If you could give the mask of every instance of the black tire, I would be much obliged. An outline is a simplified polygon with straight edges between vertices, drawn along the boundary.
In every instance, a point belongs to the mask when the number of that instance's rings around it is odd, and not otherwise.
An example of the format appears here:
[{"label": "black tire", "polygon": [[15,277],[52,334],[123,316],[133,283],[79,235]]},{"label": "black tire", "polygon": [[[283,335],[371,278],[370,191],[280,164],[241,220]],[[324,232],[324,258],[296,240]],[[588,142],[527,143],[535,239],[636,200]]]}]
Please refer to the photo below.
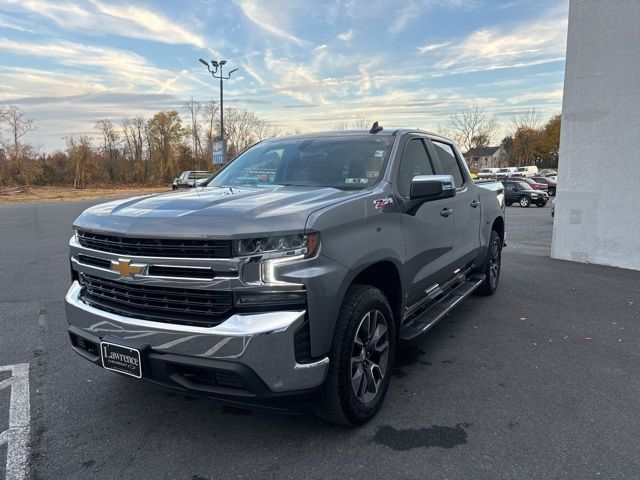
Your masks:
[{"label": "black tire", "polygon": [[547,203],[545,200],[544,202],[540,202],[536,203],[537,207],[545,207]]},{"label": "black tire", "polygon": [[[381,406],[388,388],[395,353],[396,339],[395,325],[391,309],[385,296],[378,288],[366,285],[355,284],[349,287],[342,304],[335,327],[330,358],[329,371],[321,392],[318,404],[315,409],[315,414],[328,421],[345,425],[361,425],[373,417]],[[373,367],[368,370],[361,364],[356,366],[354,374],[354,360],[357,356],[357,348],[361,349],[360,354],[365,351],[365,346],[359,347],[357,335],[361,334],[361,328],[366,317],[374,310],[384,316],[386,328],[387,356],[379,386],[375,380],[370,384],[375,390],[374,396],[369,401],[363,402],[354,391],[358,371],[360,371],[361,383],[357,386],[359,393],[363,379],[365,384],[363,395],[372,394],[368,390],[371,377],[364,372],[369,372],[373,375]],[[361,361],[367,363],[367,359],[363,357]],[[372,335],[378,334],[376,328]]]},{"label": "black tire", "polygon": [[494,294],[497,289],[499,282],[501,267],[501,258],[502,242],[498,233],[494,230],[492,230],[490,236],[486,256],[481,271],[485,276],[483,283],[473,292],[480,296],[489,296]]},{"label": "black tire", "polygon": [[531,200],[526,196],[521,196],[518,203],[519,203],[520,206],[525,208],[529,208],[531,204]]},{"label": "black tire", "polygon": [[506,206],[512,206],[512,202],[506,202]]}]

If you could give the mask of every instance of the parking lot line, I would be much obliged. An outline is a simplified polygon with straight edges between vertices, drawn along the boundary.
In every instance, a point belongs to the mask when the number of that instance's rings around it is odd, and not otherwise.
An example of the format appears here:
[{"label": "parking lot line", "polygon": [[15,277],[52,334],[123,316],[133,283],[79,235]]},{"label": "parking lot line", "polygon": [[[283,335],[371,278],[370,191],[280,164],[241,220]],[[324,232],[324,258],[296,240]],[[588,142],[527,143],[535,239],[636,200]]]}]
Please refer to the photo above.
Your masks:
[{"label": "parking lot line", "polygon": [[28,475],[28,462],[30,427],[29,367],[27,363],[12,365],[0,366],[0,372],[5,371],[11,372],[11,377],[0,382],[0,391],[10,387],[9,429],[0,433],[0,445],[7,443],[6,468],[6,480],[25,480]]}]

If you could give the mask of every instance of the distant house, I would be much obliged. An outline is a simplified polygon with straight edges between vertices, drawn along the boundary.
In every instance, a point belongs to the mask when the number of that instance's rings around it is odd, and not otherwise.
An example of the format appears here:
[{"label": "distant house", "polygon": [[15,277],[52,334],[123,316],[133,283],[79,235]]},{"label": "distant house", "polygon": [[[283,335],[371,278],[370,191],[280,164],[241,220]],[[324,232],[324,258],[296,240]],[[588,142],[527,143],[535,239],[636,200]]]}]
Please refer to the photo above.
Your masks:
[{"label": "distant house", "polygon": [[470,149],[465,155],[465,157],[471,170],[477,170],[481,168],[495,168],[504,166],[507,160],[507,155],[504,148],[501,144],[500,146],[490,147],[475,147]]}]

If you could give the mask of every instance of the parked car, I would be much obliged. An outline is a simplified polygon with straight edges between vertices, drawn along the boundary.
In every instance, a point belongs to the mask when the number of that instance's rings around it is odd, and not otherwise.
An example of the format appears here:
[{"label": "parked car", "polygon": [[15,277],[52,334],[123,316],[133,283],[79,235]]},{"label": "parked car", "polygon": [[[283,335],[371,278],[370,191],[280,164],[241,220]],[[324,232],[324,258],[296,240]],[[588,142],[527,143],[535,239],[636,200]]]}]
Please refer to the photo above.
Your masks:
[{"label": "parked car", "polygon": [[516,167],[515,172],[512,176],[530,177],[534,176],[538,174],[538,170],[537,166],[523,166],[521,167]]},{"label": "parked car", "polygon": [[175,190],[181,188],[193,188],[200,185],[206,181],[210,177],[212,173],[208,171],[183,171],[181,175],[173,180],[172,185],[172,189]]},{"label": "parked car", "polygon": [[[370,132],[333,132],[268,139],[254,145],[225,166],[200,189],[119,200],[89,208],[74,223],[75,235],[69,240],[72,283],[65,298],[71,348],[83,358],[103,368],[239,406],[284,411],[311,407],[323,418],[343,424],[361,424],[373,417],[383,402],[391,376],[398,340],[421,336],[472,292],[491,296],[498,287],[505,227],[503,185],[497,182],[474,183],[459,149],[447,138],[417,130],[383,130],[376,125]],[[260,173],[266,163],[273,161],[274,175]]]},{"label": "parked car", "polygon": [[548,192],[550,196],[556,196],[557,182],[549,177],[541,177],[535,176],[537,177],[533,177],[530,179],[538,183],[546,184],[548,188]]},{"label": "parked car", "polygon": [[513,180],[506,180],[503,182],[505,187],[505,202],[507,206],[511,206],[513,203],[517,203],[522,207],[528,208],[532,203],[539,207],[544,207],[549,199],[548,194],[542,191],[535,190],[527,183],[521,179],[515,179]]},{"label": "parked car", "polygon": [[552,169],[543,169],[539,171],[537,176],[543,176],[548,177],[553,175],[553,176],[557,175],[557,171]]},{"label": "parked car", "polygon": [[496,177],[499,179],[503,179],[507,177],[512,175],[515,171],[515,167],[508,167],[504,168],[500,168],[496,173]]},{"label": "parked car", "polygon": [[540,190],[547,191],[549,186],[545,183],[543,183],[537,182],[531,178],[525,177],[515,177],[511,176],[513,177],[507,177],[508,180],[519,180],[524,182],[530,185],[531,188],[535,190]]},{"label": "parked car", "polygon": [[497,168],[483,168],[477,171],[478,180],[479,179],[485,179],[496,178],[496,175],[499,169]]}]

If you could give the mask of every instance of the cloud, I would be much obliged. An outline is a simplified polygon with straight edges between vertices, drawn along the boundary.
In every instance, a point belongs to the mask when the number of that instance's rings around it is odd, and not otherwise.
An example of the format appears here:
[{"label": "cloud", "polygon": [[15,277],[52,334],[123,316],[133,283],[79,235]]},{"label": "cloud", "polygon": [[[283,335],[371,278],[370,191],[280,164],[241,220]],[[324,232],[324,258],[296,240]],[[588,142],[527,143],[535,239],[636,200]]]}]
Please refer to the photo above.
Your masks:
[{"label": "cloud", "polygon": [[282,18],[278,18],[274,12],[280,10],[272,3],[262,4],[257,0],[236,0],[237,4],[246,18],[265,31],[278,37],[289,40],[298,45],[302,45],[303,41],[297,37],[283,29],[283,24],[287,23]]},{"label": "cloud", "polygon": [[556,103],[562,101],[563,95],[563,88],[551,91],[528,92],[524,94],[508,98],[507,102],[512,105],[531,102],[532,100],[536,100],[549,101]]},{"label": "cloud", "polygon": [[543,17],[527,23],[515,25],[508,29],[502,28],[486,28],[477,30],[458,42],[453,42],[446,48],[439,50],[441,60],[435,65],[438,69],[447,70],[451,73],[466,73],[536,65],[564,60],[566,45],[567,20],[566,14],[562,14],[555,8]]},{"label": "cloud", "polygon": [[337,36],[337,38],[343,41],[349,41],[353,39],[354,35],[353,30],[349,29],[349,30],[342,33]]},{"label": "cloud", "polygon": [[[76,68],[81,77],[83,73],[92,72],[97,81],[95,83],[97,90],[103,90],[107,88],[118,88],[126,90],[134,90],[140,88],[150,89],[157,92],[174,91],[180,90],[174,85],[178,79],[189,76],[187,71],[174,72],[151,65],[144,57],[132,52],[104,47],[87,45],[66,41],[32,42],[18,42],[5,38],[0,38],[0,50],[24,56],[33,56],[45,59],[64,66]],[[70,92],[75,89],[74,82],[70,82],[67,87]],[[48,72],[44,75],[51,76],[53,72]],[[16,88],[24,88],[18,84]]]},{"label": "cloud", "polygon": [[391,7],[386,7],[392,9],[389,11],[397,12],[397,15],[388,28],[388,32],[393,35],[405,30],[406,26],[422,17],[426,11],[436,8],[446,8],[459,10],[461,9],[468,10],[476,7],[476,0],[404,0],[406,1],[396,3]]},{"label": "cloud", "polygon": [[421,47],[418,47],[418,52],[422,54],[430,52],[441,48],[446,46],[450,44],[450,42],[442,42],[444,43],[428,44],[427,44]]},{"label": "cloud", "polygon": [[204,38],[190,29],[180,25],[159,13],[139,6],[113,3],[103,3],[97,0],[84,1],[80,3],[62,2],[38,0],[1,0],[0,5],[11,11],[25,11],[33,15],[39,15],[53,22],[59,27],[70,31],[87,33],[93,35],[117,35],[125,37],[147,40],[170,44],[185,44],[203,48],[206,43]]}]

